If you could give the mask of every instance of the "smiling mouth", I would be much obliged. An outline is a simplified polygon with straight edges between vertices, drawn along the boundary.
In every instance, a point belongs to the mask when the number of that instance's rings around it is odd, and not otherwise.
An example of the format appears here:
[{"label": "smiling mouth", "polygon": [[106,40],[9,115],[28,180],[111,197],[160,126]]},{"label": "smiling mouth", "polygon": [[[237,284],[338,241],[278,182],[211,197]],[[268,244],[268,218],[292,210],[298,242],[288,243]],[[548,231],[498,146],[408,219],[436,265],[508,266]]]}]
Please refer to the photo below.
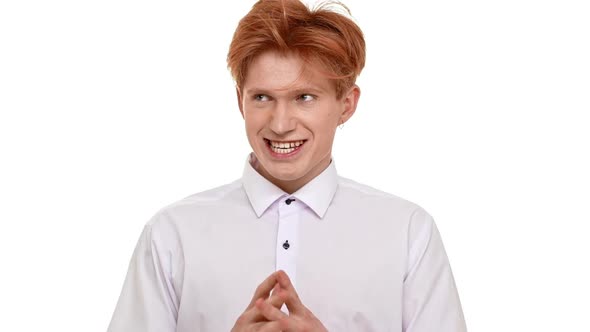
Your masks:
[{"label": "smiling mouth", "polygon": [[285,141],[272,141],[268,139],[264,139],[267,145],[274,153],[279,154],[289,154],[295,151],[300,149],[301,147],[307,140]]}]

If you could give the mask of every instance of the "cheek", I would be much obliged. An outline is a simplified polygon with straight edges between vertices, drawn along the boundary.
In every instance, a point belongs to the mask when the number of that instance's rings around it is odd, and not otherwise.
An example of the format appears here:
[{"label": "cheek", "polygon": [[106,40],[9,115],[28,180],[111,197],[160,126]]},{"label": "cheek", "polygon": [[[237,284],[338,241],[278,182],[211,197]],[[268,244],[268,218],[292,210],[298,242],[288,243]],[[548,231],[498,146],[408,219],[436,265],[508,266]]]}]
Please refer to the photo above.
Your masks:
[{"label": "cheek", "polygon": [[272,118],[267,110],[261,109],[254,109],[245,113],[245,124],[248,135],[256,135],[265,130],[269,125],[272,120]]},{"label": "cheek", "polygon": [[324,121],[324,127],[327,128],[332,128],[336,126],[339,123],[344,109],[343,109],[342,105],[332,105],[329,110],[326,114]]},{"label": "cheek", "polygon": [[250,131],[254,131],[258,129],[262,126],[263,121],[261,121],[260,117],[255,116],[251,113],[246,113],[245,120],[245,125],[247,130]]}]

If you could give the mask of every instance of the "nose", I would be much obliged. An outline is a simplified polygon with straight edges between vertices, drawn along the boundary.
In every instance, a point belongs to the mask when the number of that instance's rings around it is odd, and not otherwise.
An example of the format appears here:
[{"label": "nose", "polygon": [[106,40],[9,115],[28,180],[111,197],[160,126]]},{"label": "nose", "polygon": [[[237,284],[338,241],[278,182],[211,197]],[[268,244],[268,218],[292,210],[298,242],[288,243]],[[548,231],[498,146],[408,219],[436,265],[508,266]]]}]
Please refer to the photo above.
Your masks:
[{"label": "nose", "polygon": [[295,129],[296,125],[296,120],[292,113],[292,109],[289,106],[287,102],[281,102],[277,102],[275,107],[272,111],[269,126],[272,131],[278,135],[282,135],[287,133]]}]

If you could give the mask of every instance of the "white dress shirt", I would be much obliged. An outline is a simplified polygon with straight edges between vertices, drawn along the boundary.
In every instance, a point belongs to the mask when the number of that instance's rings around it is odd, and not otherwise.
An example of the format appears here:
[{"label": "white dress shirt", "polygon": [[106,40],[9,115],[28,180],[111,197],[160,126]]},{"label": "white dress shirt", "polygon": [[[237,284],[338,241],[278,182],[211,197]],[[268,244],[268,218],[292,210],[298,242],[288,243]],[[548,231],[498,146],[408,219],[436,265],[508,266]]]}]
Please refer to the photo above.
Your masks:
[{"label": "white dress shirt", "polygon": [[289,275],[302,302],[331,331],[362,331],[455,332],[466,331],[462,310],[449,263],[438,231],[430,215],[417,205],[392,195],[338,176],[333,162],[319,175],[295,193],[287,194],[260,175],[251,164],[257,162],[253,154],[246,164],[242,178],[232,183],[188,197],[159,211],[146,225],[132,257],[126,279],[108,331],[113,332],[182,332],[229,331],[248,305],[257,286],[275,270],[282,269]]}]

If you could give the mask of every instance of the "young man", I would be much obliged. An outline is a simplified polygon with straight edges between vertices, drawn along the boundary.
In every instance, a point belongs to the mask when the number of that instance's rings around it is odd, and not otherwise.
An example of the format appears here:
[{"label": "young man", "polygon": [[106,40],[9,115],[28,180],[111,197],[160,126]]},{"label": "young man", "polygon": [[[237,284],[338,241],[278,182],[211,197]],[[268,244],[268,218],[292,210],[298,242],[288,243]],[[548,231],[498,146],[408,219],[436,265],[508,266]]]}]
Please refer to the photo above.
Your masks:
[{"label": "young man", "polygon": [[240,22],[230,47],[228,64],[236,83],[239,109],[245,121],[247,136],[253,151],[246,162],[242,178],[230,184],[191,196],[162,210],[146,225],[133,256],[123,290],[109,328],[110,332],[155,331],[375,331],[450,332],[465,331],[463,316],[450,267],[437,229],[431,217],[415,204],[338,176],[331,158],[331,150],[336,129],[354,114],[361,92],[355,81],[365,63],[365,45],[362,32],[349,18],[325,7],[311,10],[297,0],[260,0]]}]

